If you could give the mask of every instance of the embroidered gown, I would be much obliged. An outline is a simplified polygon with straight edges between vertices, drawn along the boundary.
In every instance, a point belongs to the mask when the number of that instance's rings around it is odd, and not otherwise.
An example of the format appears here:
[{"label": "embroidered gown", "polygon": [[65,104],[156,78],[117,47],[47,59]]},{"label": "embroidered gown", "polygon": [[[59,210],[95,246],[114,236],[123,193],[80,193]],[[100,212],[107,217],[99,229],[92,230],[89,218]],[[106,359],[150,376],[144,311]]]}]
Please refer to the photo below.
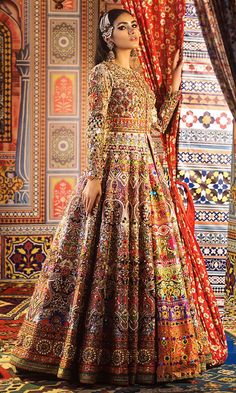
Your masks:
[{"label": "embroidered gown", "polygon": [[[216,329],[211,338],[204,329],[204,322],[199,316],[193,300],[189,274],[185,259],[185,249],[181,238],[169,189],[152,140],[152,133],[165,132],[179,99],[179,92],[168,95],[157,118],[154,94],[138,72],[105,60],[93,68],[89,78],[88,165],[86,173],[82,175],[55,235],[48,257],[44,264],[33,294],[27,314],[20,331],[10,362],[19,368],[54,374],[63,379],[75,379],[83,383],[103,382],[124,385],[137,383],[152,384],[156,382],[195,377],[209,365],[223,364],[227,353],[224,335]],[[98,206],[94,208],[92,215],[86,216],[81,196],[88,174],[102,179],[102,196]],[[212,309],[205,314],[206,323],[212,323]],[[217,361],[214,354],[218,351]]]}]

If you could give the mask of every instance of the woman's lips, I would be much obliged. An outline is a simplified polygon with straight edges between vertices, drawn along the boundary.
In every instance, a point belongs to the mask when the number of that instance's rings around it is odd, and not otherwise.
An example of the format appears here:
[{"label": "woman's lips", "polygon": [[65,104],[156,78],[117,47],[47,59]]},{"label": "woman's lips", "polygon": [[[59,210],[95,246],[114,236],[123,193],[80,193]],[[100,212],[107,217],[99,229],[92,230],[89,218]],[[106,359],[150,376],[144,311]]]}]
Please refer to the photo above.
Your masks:
[{"label": "woman's lips", "polygon": [[135,41],[139,38],[135,37],[131,37],[130,39],[131,41]]}]

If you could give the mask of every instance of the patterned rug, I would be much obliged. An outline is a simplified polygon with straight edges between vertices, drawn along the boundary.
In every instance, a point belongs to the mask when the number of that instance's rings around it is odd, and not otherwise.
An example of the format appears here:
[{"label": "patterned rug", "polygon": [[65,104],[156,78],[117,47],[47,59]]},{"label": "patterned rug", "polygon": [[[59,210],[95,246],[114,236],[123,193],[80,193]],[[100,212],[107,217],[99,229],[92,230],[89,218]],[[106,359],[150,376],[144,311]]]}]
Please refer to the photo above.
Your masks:
[{"label": "patterned rug", "polygon": [[45,392],[50,393],[57,392],[64,393],[68,392],[119,393],[129,393],[138,392],[142,393],[149,392],[161,393],[202,392],[220,392],[229,393],[236,392],[236,338],[228,334],[227,338],[229,350],[229,355],[226,364],[220,367],[209,370],[200,377],[192,380],[180,381],[152,386],[143,386],[137,385],[130,387],[121,387],[97,384],[92,387],[70,383],[60,380],[53,376],[26,372],[17,373],[15,368],[9,362],[9,356],[26,311],[29,303],[29,298],[33,291],[34,283],[14,283],[14,288],[11,282],[0,283],[0,381],[0,393],[8,393],[12,392],[16,393]]}]

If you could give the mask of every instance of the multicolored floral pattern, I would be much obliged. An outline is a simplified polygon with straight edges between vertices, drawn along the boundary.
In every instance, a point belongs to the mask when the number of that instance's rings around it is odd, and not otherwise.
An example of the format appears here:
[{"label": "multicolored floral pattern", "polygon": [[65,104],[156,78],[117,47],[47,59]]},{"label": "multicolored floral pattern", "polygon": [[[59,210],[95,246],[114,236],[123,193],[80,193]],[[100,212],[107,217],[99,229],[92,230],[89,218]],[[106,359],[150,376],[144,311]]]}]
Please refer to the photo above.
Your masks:
[{"label": "multicolored floral pattern", "polygon": [[[197,376],[209,365],[221,364],[226,358],[226,343],[216,305],[211,303],[211,309],[201,311],[208,300],[199,293],[197,285],[193,288],[192,275],[198,283],[199,278],[187,262],[185,246],[181,237],[169,188],[152,142],[152,133],[165,131],[176,107],[180,94],[168,95],[158,116],[155,109],[155,97],[141,75],[131,69],[126,69],[112,62],[103,62],[93,68],[90,77],[89,90],[90,112],[88,124],[88,138],[89,146],[88,169],[80,178],[77,189],[73,195],[55,236],[53,244],[35,289],[25,321],[22,326],[12,357],[12,363],[18,367],[55,374],[61,378],[72,379],[76,376],[81,383],[109,382],[118,385],[127,385],[137,383],[152,384],[158,381],[167,381]],[[82,201],[82,192],[87,181],[87,174],[102,177],[102,199],[87,218]],[[211,324],[213,335],[209,335],[205,324]],[[199,295],[196,302],[194,291]]]}]

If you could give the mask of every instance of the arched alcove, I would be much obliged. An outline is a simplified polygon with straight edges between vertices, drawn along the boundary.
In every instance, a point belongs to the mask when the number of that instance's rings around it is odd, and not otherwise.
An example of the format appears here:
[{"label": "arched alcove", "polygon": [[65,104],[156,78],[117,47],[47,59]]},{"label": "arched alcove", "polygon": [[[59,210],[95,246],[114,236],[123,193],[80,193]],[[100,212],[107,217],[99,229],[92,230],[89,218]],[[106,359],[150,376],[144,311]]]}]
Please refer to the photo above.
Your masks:
[{"label": "arched alcove", "polygon": [[[16,147],[17,134],[19,119],[20,97],[20,74],[16,66],[16,55],[21,48],[22,40],[22,33],[19,24],[19,11],[15,3],[9,1],[4,3],[4,9],[2,3],[0,6],[0,29],[2,42],[6,44],[1,48],[2,52],[1,54],[3,65],[1,72],[4,80],[2,93],[4,96],[5,117],[10,118],[10,124],[7,119],[7,134],[1,132],[0,139],[0,149],[6,151],[15,151]],[[7,10],[6,9],[6,3],[9,3]]]}]

